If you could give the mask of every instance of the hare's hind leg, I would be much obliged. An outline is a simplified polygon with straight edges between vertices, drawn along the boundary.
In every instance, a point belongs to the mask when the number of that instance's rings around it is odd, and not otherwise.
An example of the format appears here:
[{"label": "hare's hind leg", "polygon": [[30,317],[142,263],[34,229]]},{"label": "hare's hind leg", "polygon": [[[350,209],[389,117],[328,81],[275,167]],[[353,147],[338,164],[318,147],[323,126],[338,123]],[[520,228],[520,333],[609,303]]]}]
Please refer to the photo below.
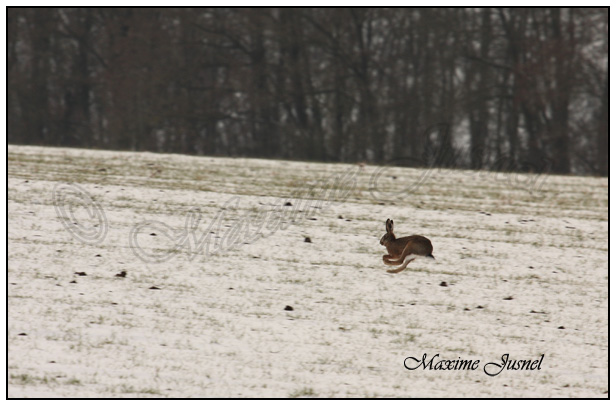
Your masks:
[{"label": "hare's hind leg", "polygon": [[392,270],[386,271],[389,273],[396,273],[400,272],[406,268],[408,264],[418,257],[417,255],[413,253],[413,247],[411,243],[408,243],[405,247],[399,259],[395,261],[390,261],[389,265],[401,265],[401,266]]},{"label": "hare's hind leg", "polygon": [[401,265],[408,256],[412,254],[413,248],[412,244],[408,243],[410,244],[407,244],[398,258],[393,258],[393,256],[389,255],[387,255],[383,256],[384,263],[387,265]]},{"label": "hare's hind leg", "polygon": [[389,273],[398,273],[405,269],[408,265],[411,262],[416,259],[417,256],[416,256],[412,254],[407,256],[406,257],[401,266],[397,268],[389,270],[386,271]]},{"label": "hare's hind leg", "polygon": [[385,265],[397,265],[401,263],[402,261],[399,259],[395,259],[391,256],[393,255],[383,255],[383,261]]}]

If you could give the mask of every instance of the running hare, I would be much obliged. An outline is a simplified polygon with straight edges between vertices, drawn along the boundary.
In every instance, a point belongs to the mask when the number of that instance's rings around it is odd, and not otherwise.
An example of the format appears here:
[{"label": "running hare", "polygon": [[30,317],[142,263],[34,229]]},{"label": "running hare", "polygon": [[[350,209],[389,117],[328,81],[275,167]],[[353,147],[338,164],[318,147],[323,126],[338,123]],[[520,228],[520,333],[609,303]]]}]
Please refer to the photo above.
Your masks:
[{"label": "running hare", "polygon": [[386,247],[388,254],[383,256],[383,262],[387,265],[401,265],[400,267],[388,270],[389,273],[398,273],[405,269],[410,262],[419,257],[427,257],[434,260],[432,254],[433,248],[430,240],[425,237],[418,235],[407,236],[400,238],[396,238],[393,231],[393,220],[387,219],[386,224],[386,229],[387,233],[380,239],[380,244]]}]

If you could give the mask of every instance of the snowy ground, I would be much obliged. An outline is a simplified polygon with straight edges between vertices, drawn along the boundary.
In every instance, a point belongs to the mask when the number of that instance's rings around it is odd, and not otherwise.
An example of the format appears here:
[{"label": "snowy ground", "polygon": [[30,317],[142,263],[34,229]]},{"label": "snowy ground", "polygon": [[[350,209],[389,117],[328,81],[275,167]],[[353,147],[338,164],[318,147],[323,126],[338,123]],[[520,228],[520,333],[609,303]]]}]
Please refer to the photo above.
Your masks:
[{"label": "snowy ground", "polygon": [[[606,178],[513,175],[462,171],[366,167],[293,162],[8,146],[8,397],[608,397],[608,182]],[[418,233],[432,239],[436,261],[414,261],[402,274],[388,274],[381,258],[386,250],[378,244],[387,218],[393,218],[398,236]],[[403,363],[407,357],[421,358],[425,354],[451,360],[481,360],[477,371],[407,370]],[[500,361],[507,352],[512,359],[543,359],[540,371],[505,371],[493,377],[483,372],[484,364]]]}]

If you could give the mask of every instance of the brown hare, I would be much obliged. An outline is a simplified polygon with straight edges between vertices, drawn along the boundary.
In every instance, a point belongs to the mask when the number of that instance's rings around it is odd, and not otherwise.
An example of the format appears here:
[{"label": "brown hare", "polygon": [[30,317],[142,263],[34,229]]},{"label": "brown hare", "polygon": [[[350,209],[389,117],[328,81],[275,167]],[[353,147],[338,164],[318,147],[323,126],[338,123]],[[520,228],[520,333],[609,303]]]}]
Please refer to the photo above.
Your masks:
[{"label": "brown hare", "polygon": [[417,235],[408,236],[400,238],[396,238],[393,231],[393,220],[387,219],[386,224],[386,229],[387,233],[380,239],[380,244],[386,247],[388,254],[383,256],[383,262],[387,265],[402,265],[397,268],[388,270],[389,273],[398,273],[405,269],[410,262],[419,257],[426,257],[434,260],[432,254],[433,248],[430,240],[423,236]]}]

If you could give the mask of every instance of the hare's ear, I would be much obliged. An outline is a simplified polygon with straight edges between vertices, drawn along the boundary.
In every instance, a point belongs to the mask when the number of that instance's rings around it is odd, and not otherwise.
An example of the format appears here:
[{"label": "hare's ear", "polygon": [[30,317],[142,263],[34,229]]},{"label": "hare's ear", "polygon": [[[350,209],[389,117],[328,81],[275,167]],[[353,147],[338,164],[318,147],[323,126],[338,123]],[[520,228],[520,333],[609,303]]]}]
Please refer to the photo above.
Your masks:
[{"label": "hare's ear", "polygon": [[389,232],[390,232],[392,228],[392,223],[391,225],[392,221],[389,219],[387,219],[386,222],[386,231]]},{"label": "hare's ear", "polygon": [[393,220],[390,220],[390,230],[393,234],[394,222]]}]

